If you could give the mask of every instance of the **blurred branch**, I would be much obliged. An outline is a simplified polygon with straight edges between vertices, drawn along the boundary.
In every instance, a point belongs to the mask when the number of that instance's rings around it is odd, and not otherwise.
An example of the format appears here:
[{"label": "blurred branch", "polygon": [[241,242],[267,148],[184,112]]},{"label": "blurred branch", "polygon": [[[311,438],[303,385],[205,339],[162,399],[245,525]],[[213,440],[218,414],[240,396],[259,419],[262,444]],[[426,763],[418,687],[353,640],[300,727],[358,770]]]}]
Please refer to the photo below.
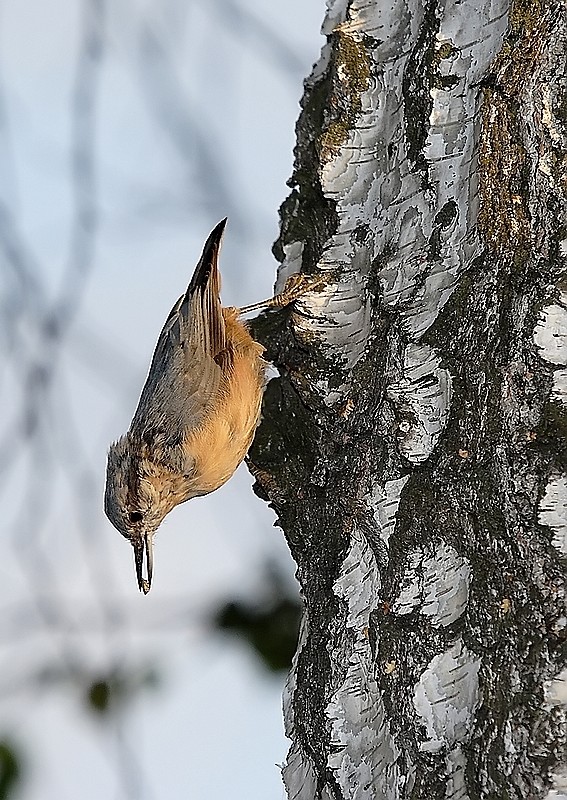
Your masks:
[{"label": "blurred branch", "polygon": [[139,46],[139,66],[142,89],[155,118],[189,169],[195,173],[195,178],[191,180],[192,192],[198,195],[200,208],[213,219],[229,212],[234,226],[243,227],[245,223],[240,214],[238,198],[234,196],[230,184],[225,177],[226,169],[223,165],[223,154],[215,144],[211,129],[207,125],[202,112],[194,113],[189,100],[181,88],[166,45],[149,23],[141,27]]},{"label": "blurred branch", "polygon": [[244,40],[248,40],[253,44],[255,51],[267,61],[271,61],[278,72],[292,80],[295,85],[303,77],[304,69],[303,61],[285,39],[279,36],[277,32],[257,15],[235,0],[217,0],[215,6],[219,12],[219,18],[227,30],[238,30]]},{"label": "blurred branch", "polygon": [[104,42],[104,0],[83,0],[83,42],[80,50],[73,96],[71,114],[73,125],[72,152],[72,180],[75,199],[74,204],[75,217],[72,230],[68,265],[64,273],[60,295],[49,321],[60,336],[77,312],[86,281],[94,265],[94,249],[99,216],[98,211],[95,170],[95,139],[98,89]]}]

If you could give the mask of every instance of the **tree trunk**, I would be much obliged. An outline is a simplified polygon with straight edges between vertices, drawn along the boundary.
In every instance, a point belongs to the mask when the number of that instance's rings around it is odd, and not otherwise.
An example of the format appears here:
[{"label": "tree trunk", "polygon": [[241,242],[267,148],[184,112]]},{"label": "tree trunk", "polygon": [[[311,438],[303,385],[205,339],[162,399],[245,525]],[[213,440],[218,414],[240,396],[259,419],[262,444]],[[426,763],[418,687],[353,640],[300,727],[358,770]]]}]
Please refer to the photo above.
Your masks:
[{"label": "tree trunk", "polygon": [[288,310],[266,314],[256,322],[256,331],[282,375],[267,387],[263,418],[250,457],[259,492],[273,504],[294,558],[306,606],[300,639],[284,700],[287,732],[292,742],[283,777],[292,800],[543,798],[554,783],[560,789],[567,734],[557,681],[544,691],[565,667],[567,495],[567,293],[560,277],[565,264],[566,40],[565,0],[329,0],[324,29],[328,41],[304,89],[291,194],[282,207],[279,283],[297,270],[325,276],[327,282]]}]

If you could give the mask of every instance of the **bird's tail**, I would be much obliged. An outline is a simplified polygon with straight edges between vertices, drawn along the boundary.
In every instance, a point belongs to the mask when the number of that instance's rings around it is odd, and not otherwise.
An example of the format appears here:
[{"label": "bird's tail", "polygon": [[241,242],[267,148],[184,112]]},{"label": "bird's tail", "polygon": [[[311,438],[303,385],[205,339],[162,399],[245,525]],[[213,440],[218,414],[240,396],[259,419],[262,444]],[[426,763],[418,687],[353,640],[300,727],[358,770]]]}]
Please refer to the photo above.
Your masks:
[{"label": "bird's tail", "polygon": [[204,245],[201,257],[197,265],[187,290],[187,295],[191,297],[199,288],[204,292],[210,280],[218,285],[217,295],[220,291],[220,277],[218,269],[218,257],[221,243],[225,227],[227,222],[227,218],[223,218],[215,227],[209,235]]},{"label": "bird's tail", "polygon": [[206,352],[214,357],[226,347],[225,327],[220,299],[221,280],[218,265],[220,248],[227,219],[223,218],[209,234],[204,246],[202,254],[190,282],[181,307],[186,306],[189,311],[188,315],[194,327],[194,335],[199,338]]}]

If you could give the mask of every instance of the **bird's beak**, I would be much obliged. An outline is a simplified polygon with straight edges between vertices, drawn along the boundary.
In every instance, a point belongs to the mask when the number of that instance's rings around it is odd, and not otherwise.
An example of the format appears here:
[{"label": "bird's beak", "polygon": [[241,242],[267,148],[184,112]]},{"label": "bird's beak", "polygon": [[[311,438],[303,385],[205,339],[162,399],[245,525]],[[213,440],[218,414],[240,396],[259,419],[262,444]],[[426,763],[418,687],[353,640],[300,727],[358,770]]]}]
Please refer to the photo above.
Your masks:
[{"label": "bird's beak", "polygon": [[[150,591],[153,571],[153,533],[144,533],[133,542],[137,580],[139,589],[145,594]],[[144,554],[146,559],[146,571],[147,577],[144,579]]]}]

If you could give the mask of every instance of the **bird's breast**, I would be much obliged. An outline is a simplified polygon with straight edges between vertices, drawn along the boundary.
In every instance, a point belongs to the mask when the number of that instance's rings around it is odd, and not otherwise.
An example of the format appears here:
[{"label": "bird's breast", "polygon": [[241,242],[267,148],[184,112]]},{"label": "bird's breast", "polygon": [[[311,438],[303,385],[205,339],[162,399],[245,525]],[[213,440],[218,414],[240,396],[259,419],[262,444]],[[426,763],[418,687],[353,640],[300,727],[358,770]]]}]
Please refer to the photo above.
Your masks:
[{"label": "bird's breast", "polygon": [[187,445],[195,461],[195,492],[201,494],[211,492],[223,485],[232,475],[245,456],[252,442],[260,414],[264,382],[265,363],[262,357],[263,348],[253,340],[241,324],[237,323],[242,330],[238,331],[240,340],[235,351],[230,371],[216,402],[211,409],[203,425],[189,437]]}]

